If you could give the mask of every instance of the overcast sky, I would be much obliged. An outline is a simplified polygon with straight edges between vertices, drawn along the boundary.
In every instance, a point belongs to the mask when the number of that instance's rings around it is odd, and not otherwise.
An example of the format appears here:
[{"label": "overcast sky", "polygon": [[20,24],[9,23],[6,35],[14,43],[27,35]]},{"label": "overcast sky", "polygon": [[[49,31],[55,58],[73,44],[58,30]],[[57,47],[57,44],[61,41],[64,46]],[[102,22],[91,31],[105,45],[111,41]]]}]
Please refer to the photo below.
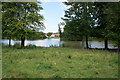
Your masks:
[{"label": "overcast sky", "polygon": [[42,2],[41,5],[42,6],[44,10],[41,12],[43,15],[45,19],[44,24],[45,22],[45,25],[46,29],[42,32],[58,32],[58,24],[63,20],[60,18],[64,16],[64,11],[66,8],[62,2]]}]

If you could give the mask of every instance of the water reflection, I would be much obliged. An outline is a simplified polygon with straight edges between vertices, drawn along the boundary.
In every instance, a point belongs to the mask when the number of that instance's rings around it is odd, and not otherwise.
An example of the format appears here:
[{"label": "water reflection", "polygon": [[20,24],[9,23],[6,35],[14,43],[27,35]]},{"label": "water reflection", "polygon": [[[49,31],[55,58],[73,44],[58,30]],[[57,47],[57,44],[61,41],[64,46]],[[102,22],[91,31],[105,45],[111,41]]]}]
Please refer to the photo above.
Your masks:
[{"label": "water reflection", "polygon": [[[43,40],[26,40],[25,42],[25,46],[29,45],[33,45],[45,47],[56,46],[60,46],[63,45],[61,46],[72,47],[81,47],[82,43],[81,41],[60,41],[60,39],[45,39]],[[89,41],[89,47],[92,48],[104,48],[104,41],[98,42],[100,41]],[[19,46],[21,42],[16,40],[11,40],[11,45],[19,44]],[[1,40],[0,43],[2,43],[4,45],[8,45],[9,43],[9,41],[7,40]],[[110,48],[118,48],[114,45],[116,44],[109,43],[108,46]]]},{"label": "water reflection", "polygon": [[[62,45],[63,43],[65,47],[66,46],[67,48],[67,46],[76,47],[80,47],[81,49],[82,45],[82,42],[80,41],[62,41]],[[100,41],[89,41],[88,44],[89,48],[104,48],[104,41],[98,42]],[[108,43],[108,48],[113,49],[111,48],[116,48],[118,47],[114,45],[116,44]],[[85,43],[84,42],[84,44],[85,44]],[[85,46],[86,48],[86,45]]]},{"label": "water reflection", "polygon": [[43,40],[26,40],[25,42],[25,46],[28,45],[33,45],[45,47],[56,46],[60,46],[59,42],[60,44],[60,39],[45,39]]}]

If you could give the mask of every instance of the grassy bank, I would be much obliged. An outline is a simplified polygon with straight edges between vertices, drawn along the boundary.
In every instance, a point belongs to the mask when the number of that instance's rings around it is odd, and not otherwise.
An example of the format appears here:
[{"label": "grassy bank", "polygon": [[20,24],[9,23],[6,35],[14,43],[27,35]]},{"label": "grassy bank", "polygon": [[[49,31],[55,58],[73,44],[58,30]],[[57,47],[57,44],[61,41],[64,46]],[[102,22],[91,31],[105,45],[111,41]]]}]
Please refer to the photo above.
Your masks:
[{"label": "grassy bank", "polygon": [[3,59],[2,57],[3,63],[3,78],[117,78],[118,76],[118,54],[113,52],[106,51],[90,50],[86,50],[70,48],[58,48],[54,47],[46,48],[39,48],[41,47],[30,49],[21,49],[13,48],[3,47],[2,53]]}]

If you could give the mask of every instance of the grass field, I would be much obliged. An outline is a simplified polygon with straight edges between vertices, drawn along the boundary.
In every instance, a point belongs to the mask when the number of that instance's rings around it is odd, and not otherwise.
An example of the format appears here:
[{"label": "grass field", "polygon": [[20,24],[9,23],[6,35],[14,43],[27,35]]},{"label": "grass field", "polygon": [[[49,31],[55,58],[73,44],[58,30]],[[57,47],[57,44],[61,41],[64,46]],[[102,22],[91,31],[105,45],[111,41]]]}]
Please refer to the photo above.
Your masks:
[{"label": "grass field", "polygon": [[2,54],[2,58],[3,66],[2,73],[3,73],[2,77],[5,78],[118,78],[118,54],[113,52],[106,51],[92,50],[86,50],[70,48],[61,48],[56,47],[44,48],[40,47],[28,49],[19,49],[11,47],[12,48],[4,47],[3,46]]}]

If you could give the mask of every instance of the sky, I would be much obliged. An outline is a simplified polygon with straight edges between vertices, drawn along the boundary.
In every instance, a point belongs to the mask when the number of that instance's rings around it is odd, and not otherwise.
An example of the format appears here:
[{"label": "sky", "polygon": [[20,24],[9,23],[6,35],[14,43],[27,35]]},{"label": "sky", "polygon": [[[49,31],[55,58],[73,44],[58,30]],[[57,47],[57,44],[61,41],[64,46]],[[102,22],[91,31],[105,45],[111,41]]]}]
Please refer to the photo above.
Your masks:
[{"label": "sky", "polygon": [[58,25],[61,21],[62,22],[61,16],[62,17],[64,17],[64,10],[66,9],[65,5],[61,2],[42,2],[41,5],[43,7],[43,11],[41,13],[44,17],[45,21],[44,22],[46,28],[43,32],[47,33],[48,32],[55,32],[53,33],[58,32]]}]

